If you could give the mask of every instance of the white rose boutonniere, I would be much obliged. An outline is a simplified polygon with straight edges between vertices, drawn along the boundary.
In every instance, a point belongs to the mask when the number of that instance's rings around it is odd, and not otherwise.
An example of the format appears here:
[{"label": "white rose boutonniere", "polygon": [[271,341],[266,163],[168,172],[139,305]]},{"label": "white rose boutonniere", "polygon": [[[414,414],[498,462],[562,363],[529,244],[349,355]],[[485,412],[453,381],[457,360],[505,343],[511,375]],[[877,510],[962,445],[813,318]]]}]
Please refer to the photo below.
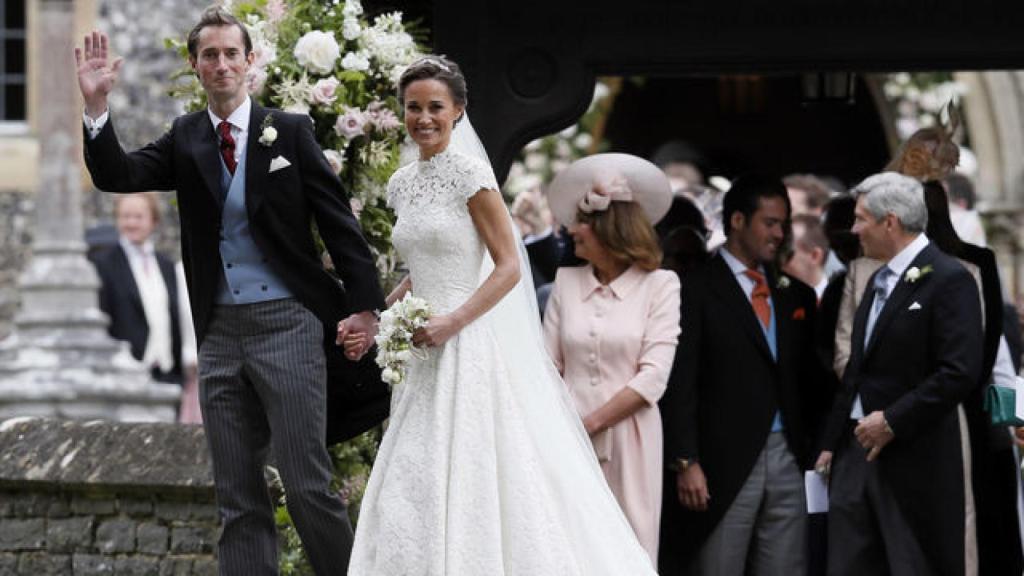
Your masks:
[{"label": "white rose boutonniere", "polygon": [[785,289],[789,287],[791,283],[789,278],[784,275],[780,275],[777,282],[777,289]]},{"label": "white rose boutonniere", "polygon": [[926,265],[925,267],[919,268],[915,266],[908,269],[904,275],[904,279],[909,283],[914,283],[926,275],[933,271],[933,267],[930,265]]},{"label": "white rose boutonniere", "polygon": [[261,128],[261,134],[258,141],[263,146],[268,147],[272,145],[276,140],[278,136],[278,133],[276,129],[273,125],[273,118],[271,114],[268,114],[264,119]]}]

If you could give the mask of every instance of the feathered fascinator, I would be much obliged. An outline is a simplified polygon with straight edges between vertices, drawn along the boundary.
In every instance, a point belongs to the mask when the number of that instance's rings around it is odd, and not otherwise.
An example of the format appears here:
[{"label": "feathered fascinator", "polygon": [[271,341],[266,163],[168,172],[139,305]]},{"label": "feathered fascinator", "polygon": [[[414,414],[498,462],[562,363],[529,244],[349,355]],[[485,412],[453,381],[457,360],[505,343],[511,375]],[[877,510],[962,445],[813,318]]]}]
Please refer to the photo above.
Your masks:
[{"label": "feathered fascinator", "polygon": [[945,107],[948,115],[948,125],[943,124],[918,130],[903,144],[892,161],[886,166],[886,170],[898,172],[925,182],[942,179],[954,171],[959,162],[960,149],[953,139],[961,123],[961,117],[958,109],[951,100]]}]

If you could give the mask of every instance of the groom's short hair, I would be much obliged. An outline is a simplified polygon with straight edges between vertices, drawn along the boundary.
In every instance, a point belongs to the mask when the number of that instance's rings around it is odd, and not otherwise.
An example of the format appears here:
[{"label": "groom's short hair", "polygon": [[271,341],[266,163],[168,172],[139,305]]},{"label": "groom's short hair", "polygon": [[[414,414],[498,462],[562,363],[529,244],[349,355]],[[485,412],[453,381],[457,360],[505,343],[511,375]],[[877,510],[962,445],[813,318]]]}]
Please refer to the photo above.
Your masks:
[{"label": "groom's short hair", "polygon": [[245,54],[247,55],[252,52],[253,48],[252,41],[247,29],[238,19],[220,6],[212,6],[204,10],[199,20],[189,33],[187,39],[187,45],[189,57],[193,59],[197,58],[197,52],[200,33],[204,28],[214,26],[237,26],[241,32],[245,48]]}]

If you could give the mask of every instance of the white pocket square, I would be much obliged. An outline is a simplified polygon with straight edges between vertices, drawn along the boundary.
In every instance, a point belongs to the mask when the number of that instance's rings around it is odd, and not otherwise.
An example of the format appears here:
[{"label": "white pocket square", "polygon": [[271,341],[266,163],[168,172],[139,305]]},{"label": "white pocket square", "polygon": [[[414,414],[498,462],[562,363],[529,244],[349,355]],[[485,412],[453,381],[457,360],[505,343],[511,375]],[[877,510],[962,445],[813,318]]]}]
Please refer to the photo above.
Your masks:
[{"label": "white pocket square", "polygon": [[292,164],[284,157],[280,155],[272,159],[269,169],[269,173],[272,173],[276,171],[287,167]]},{"label": "white pocket square", "polygon": [[911,311],[918,310],[922,309],[922,306],[916,301],[912,303],[908,309],[909,310]]}]

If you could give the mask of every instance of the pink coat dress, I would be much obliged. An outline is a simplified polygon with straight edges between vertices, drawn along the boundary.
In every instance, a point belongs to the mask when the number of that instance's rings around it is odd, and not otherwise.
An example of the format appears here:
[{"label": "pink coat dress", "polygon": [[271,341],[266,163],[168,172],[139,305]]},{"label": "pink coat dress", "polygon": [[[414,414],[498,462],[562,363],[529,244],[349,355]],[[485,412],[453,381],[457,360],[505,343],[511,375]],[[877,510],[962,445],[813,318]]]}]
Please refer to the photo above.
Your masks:
[{"label": "pink coat dress", "polygon": [[602,406],[625,387],[630,387],[647,401],[647,405],[609,429],[593,437],[594,447],[609,485],[641,543],[656,566],[662,496],[663,460],[662,424],[657,402],[665,391],[680,332],[680,283],[675,273],[663,270],[647,272],[633,266],[608,285],[600,285],[591,265],[559,269],[545,313],[544,328],[547,349],[569,388],[581,417],[585,417]]}]

